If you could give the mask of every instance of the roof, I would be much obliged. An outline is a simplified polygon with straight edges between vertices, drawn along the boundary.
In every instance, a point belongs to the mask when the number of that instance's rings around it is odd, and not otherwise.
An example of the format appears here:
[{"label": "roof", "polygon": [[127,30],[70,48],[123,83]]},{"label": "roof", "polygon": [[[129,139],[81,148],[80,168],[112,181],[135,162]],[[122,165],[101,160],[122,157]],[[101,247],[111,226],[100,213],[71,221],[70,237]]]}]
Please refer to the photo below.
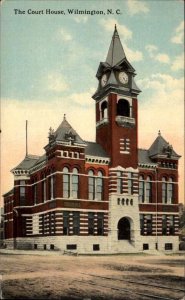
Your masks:
[{"label": "roof", "polygon": [[124,50],[120,40],[116,26],[115,27],[115,28],[111,42],[108,52],[107,56],[106,61],[109,65],[113,67],[114,66],[119,63],[119,62],[125,58],[126,58]]},{"label": "roof", "polygon": [[28,170],[32,167],[33,167],[36,162],[37,162],[40,157],[35,155],[29,155],[25,156],[25,157],[21,163],[11,170],[11,171],[18,170]]},{"label": "roof", "polygon": [[52,136],[54,141],[62,141],[66,142],[72,140],[73,140],[78,144],[84,144],[84,142],[82,138],[79,135],[72,127],[68,122],[66,119],[65,115],[64,114],[64,118],[62,122],[55,132],[50,133],[50,137]]},{"label": "roof", "polygon": [[90,142],[86,141],[87,147],[86,145],[85,151],[85,155],[93,156],[104,157],[108,157],[107,153],[104,150],[101,146],[101,145],[95,142]]},{"label": "roof", "polygon": [[12,194],[13,194],[14,190],[13,188],[7,192],[4,194],[3,193],[3,197],[6,197]]},{"label": "roof", "polygon": [[40,164],[40,163],[45,161],[46,159],[46,154],[45,154],[41,156],[40,156],[38,160],[36,161],[35,165],[32,166],[34,166]]},{"label": "roof", "polygon": [[151,157],[163,155],[163,156],[166,155],[170,157],[172,156],[175,157],[179,158],[180,156],[174,151],[172,146],[162,137],[160,131],[159,132],[157,137],[151,146],[148,151],[149,151],[149,156]]},{"label": "roof", "polygon": [[144,149],[138,149],[138,163],[141,164],[145,164],[156,165],[151,159],[149,156],[149,154],[148,150]]}]

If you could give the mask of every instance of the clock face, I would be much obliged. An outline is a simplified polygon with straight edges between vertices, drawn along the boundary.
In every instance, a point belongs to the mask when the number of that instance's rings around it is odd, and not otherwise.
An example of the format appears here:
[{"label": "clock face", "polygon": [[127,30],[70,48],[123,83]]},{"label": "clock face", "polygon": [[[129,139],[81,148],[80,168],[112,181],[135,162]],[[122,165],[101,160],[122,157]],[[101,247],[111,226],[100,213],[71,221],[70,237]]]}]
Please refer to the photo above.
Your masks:
[{"label": "clock face", "polygon": [[128,76],[125,72],[121,71],[123,72],[120,72],[118,77],[119,77],[120,82],[124,84],[128,83]]},{"label": "clock face", "polygon": [[104,74],[101,79],[101,83],[102,87],[106,85],[107,81],[107,76],[108,75]]}]

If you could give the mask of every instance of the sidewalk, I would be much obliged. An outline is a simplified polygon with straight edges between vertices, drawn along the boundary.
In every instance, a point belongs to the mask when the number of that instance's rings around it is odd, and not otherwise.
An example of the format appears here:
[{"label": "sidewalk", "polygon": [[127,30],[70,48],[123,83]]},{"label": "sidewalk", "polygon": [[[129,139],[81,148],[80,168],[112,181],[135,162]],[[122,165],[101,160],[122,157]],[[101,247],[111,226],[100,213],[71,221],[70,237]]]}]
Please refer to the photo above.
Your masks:
[{"label": "sidewalk", "polygon": [[62,255],[64,254],[63,251],[59,251],[45,250],[19,250],[15,249],[17,250],[11,249],[0,249],[0,254],[13,255],[42,255],[40,256],[49,255]]}]

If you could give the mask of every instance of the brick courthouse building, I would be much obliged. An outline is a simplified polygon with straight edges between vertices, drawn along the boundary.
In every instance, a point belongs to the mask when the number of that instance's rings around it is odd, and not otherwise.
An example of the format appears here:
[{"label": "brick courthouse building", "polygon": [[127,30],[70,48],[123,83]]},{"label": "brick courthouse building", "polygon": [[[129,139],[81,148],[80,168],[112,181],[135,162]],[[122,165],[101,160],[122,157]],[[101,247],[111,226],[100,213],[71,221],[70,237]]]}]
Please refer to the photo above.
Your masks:
[{"label": "brick courthouse building", "polygon": [[95,101],[96,115],[96,142],[84,141],[68,122],[65,116],[60,125],[56,131],[50,128],[48,144],[44,147],[45,153],[42,157],[27,155],[19,165],[12,170],[14,177],[14,186],[12,190],[4,195],[5,221],[5,246],[21,249],[55,249],[75,251],[79,253],[119,253],[158,249],[176,251],[178,247],[178,161],[180,157],[163,137],[160,132],[148,150],[138,148],[138,102],[137,95],[141,92],[135,82],[135,70],[126,58],[116,27],[112,39],[105,62],[100,63],[96,76],[98,80],[98,87],[93,97]]}]

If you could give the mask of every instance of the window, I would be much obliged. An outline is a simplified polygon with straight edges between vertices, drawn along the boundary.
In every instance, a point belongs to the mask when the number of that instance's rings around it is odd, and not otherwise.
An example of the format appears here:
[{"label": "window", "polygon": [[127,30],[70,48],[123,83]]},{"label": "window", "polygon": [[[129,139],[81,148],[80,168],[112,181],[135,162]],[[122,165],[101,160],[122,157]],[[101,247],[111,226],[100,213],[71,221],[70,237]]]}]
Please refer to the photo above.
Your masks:
[{"label": "window", "polygon": [[54,199],[54,177],[52,174],[50,177],[49,175],[48,182],[48,190],[49,194],[48,192],[49,196],[48,194],[49,197],[49,201],[50,200]]},{"label": "window", "polygon": [[72,180],[72,198],[78,198],[78,184],[79,186],[78,181],[78,169],[76,168],[73,169]]},{"label": "window", "polygon": [[63,234],[65,235],[69,235],[69,212],[65,211],[63,213]]},{"label": "window", "polygon": [[140,216],[140,234],[143,235],[144,235],[144,216],[142,213]]},{"label": "window", "polygon": [[174,196],[174,186],[173,182],[172,184],[173,180],[172,178],[169,178],[168,187],[167,188],[167,192],[168,198],[167,199],[167,203],[172,204],[174,199],[173,200]]},{"label": "window", "polygon": [[145,215],[146,225],[146,233],[147,235],[151,235],[152,233],[152,215]]},{"label": "window", "polygon": [[167,201],[167,182],[165,177],[163,177],[162,180],[162,203],[166,203]]},{"label": "window", "polygon": [[169,230],[169,235],[174,235],[175,231],[175,229],[174,224],[175,226],[174,221],[174,216],[170,215],[172,216],[168,216],[168,220]]},{"label": "window", "polygon": [[104,214],[102,213],[98,213],[97,216],[97,235],[103,235],[104,233]]},{"label": "window", "polygon": [[89,177],[88,178],[88,196],[89,200],[94,200],[95,198],[95,180],[94,173],[91,169],[88,173]]},{"label": "window", "polygon": [[42,186],[42,201],[45,202],[46,200],[46,181],[45,177],[43,177]]},{"label": "window", "polygon": [[34,201],[34,205],[37,204],[37,185],[36,182],[33,186],[33,191]]},{"label": "window", "polygon": [[167,216],[166,215],[162,215],[162,234],[165,235],[167,234]]},{"label": "window", "polygon": [[55,233],[55,212],[50,212],[49,215],[49,233],[50,235],[54,235]]},{"label": "window", "polygon": [[93,235],[94,233],[94,214],[95,213],[92,212],[88,213],[88,233],[89,235]]},{"label": "window", "polygon": [[149,250],[149,244],[143,244],[143,250]]},{"label": "window", "polygon": [[75,235],[79,235],[80,231],[80,213],[78,212],[73,212],[73,234]]},{"label": "window", "polygon": [[44,235],[46,230],[45,223],[45,216],[43,213],[41,216],[41,228],[39,229],[39,233],[43,233],[41,234]]},{"label": "window", "polygon": [[63,197],[66,198],[78,198],[79,182],[78,169],[76,168],[73,169],[72,174],[69,173],[69,169],[66,167],[64,167],[63,170]]},{"label": "window", "polygon": [[70,175],[68,174],[69,172],[68,168],[66,167],[63,168],[63,174],[64,172],[63,177],[63,197],[68,198],[70,197]]},{"label": "window", "polygon": [[173,244],[171,243],[165,243],[165,250],[173,250]]},{"label": "window", "polygon": [[118,101],[117,108],[117,115],[119,116],[123,116],[130,117],[130,106],[128,101],[123,99],[121,99]]},{"label": "window", "polygon": [[50,244],[50,250],[54,250],[55,246],[54,248],[54,244]]},{"label": "window", "polygon": [[93,244],[93,251],[99,251],[100,249],[100,245],[98,244]]},{"label": "window", "polygon": [[95,176],[93,171],[91,170],[89,170],[88,175],[88,199],[91,200],[102,200],[103,198],[103,173],[100,171],[98,171],[98,173],[97,177]]},{"label": "window", "polygon": [[152,215],[148,215],[150,214],[146,215],[142,214],[140,216],[140,231],[141,235],[152,235]]},{"label": "window", "polygon": [[26,195],[25,181],[23,180],[21,180],[20,183],[20,205],[25,205]]},{"label": "window", "polygon": [[105,100],[101,105],[101,109],[102,119],[107,119],[108,116],[107,111],[107,103]]},{"label": "window", "polygon": [[96,180],[96,199],[101,200],[102,200],[103,196],[102,198],[103,190],[103,175],[101,171],[99,171],[98,174],[98,176]]},{"label": "window", "polygon": [[145,195],[144,182],[144,177],[143,176],[139,176],[139,202],[142,203],[144,202]]},{"label": "window", "polygon": [[139,177],[139,199],[140,203],[151,203],[152,201],[152,182],[151,182],[152,180],[150,176],[147,176],[146,180],[145,182],[144,177],[145,176],[141,175]]},{"label": "window", "polygon": [[76,250],[77,249],[77,245],[75,244],[67,244],[66,247],[67,250]]},{"label": "window", "polygon": [[146,192],[145,201],[146,203],[150,203],[152,199],[152,186],[151,177],[149,176],[147,176],[146,185]]},{"label": "window", "polygon": [[173,179],[171,178],[169,178],[168,182],[166,177],[162,177],[162,203],[172,204],[174,199],[174,186]]},{"label": "window", "polygon": [[128,194],[133,194],[133,173],[129,172],[128,175]]},{"label": "window", "polygon": [[122,194],[123,190],[122,192],[122,179],[123,181],[122,176],[122,172],[117,172],[117,192],[118,194]]}]

